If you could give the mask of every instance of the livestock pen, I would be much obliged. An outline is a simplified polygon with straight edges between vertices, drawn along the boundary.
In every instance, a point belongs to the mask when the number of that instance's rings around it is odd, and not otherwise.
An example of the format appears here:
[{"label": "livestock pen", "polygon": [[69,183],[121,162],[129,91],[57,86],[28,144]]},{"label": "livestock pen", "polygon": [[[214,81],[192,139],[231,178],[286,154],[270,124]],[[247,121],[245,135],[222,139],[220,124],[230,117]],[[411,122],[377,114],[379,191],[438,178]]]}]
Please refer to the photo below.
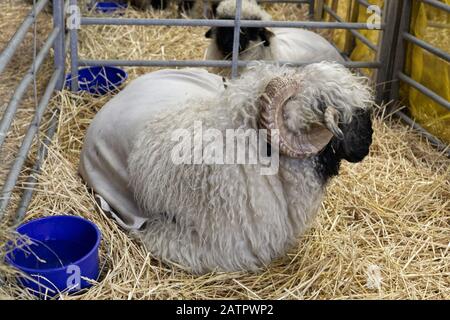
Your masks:
[{"label": "livestock pen", "polygon": [[[354,18],[347,22],[336,12],[339,7],[336,1],[299,1],[263,3],[274,21],[240,21],[238,9],[235,20],[173,19],[179,14],[174,7],[163,11],[138,12],[130,8],[120,17],[102,16],[86,8],[86,2],[70,0],[81,9],[80,27],[65,31],[63,3],[53,0],[53,29],[49,21],[50,13],[42,12],[48,1],[40,0],[33,9],[20,1],[2,3],[2,28],[7,31],[1,40],[4,50],[0,58],[2,110],[1,134],[2,156],[1,170],[2,190],[0,210],[2,239],[14,237],[8,227],[24,219],[63,213],[83,216],[95,222],[104,234],[100,253],[104,271],[91,289],[78,296],[64,296],[65,299],[146,298],[273,298],[277,299],[316,298],[449,298],[450,261],[449,202],[450,194],[448,149],[443,141],[428,133],[405,113],[396,109],[401,98],[400,82],[411,86],[448,110],[449,101],[412,78],[406,65],[407,40],[449,63],[449,54],[409,33],[413,13],[412,5],[433,6],[449,15],[449,5],[439,1],[385,1],[380,22],[374,29],[365,22],[355,22],[358,9],[370,7],[372,1],[353,1],[346,11]],[[214,273],[194,277],[177,266],[164,264],[149,255],[139,243],[133,240],[105,215],[77,173],[79,154],[86,129],[94,115],[112,96],[108,95],[99,97],[77,92],[77,81],[72,81],[72,90],[63,90],[66,70],[76,74],[79,66],[110,65],[128,67],[131,79],[153,68],[195,66],[232,68],[233,77],[238,75],[238,67],[246,64],[238,59],[237,47],[239,32],[235,33],[232,61],[202,61],[207,42],[203,35],[207,26],[263,26],[343,30],[344,37],[354,45],[345,44],[342,50],[348,66],[372,77],[380,107],[374,123],[375,138],[369,159],[356,166],[343,166],[341,174],[331,185],[317,221],[288,256],[269,266],[260,273]],[[34,298],[14,282],[15,272],[0,263],[0,268],[5,275],[0,288],[0,297],[17,298]],[[351,48],[363,44],[376,53],[374,61],[354,61]],[[358,29],[376,33],[378,42],[374,43]],[[26,35],[39,13],[45,17]],[[338,34],[319,31],[333,41]],[[34,40],[40,51],[23,54],[33,47]],[[45,60],[53,46],[53,61]],[[411,125],[407,126],[397,119],[397,115]],[[25,74],[24,79],[17,79],[17,73]],[[37,78],[36,71],[41,67],[42,71]],[[314,11],[315,21],[309,20]],[[19,47],[25,35],[27,40]],[[297,6],[309,2],[309,6]]]}]

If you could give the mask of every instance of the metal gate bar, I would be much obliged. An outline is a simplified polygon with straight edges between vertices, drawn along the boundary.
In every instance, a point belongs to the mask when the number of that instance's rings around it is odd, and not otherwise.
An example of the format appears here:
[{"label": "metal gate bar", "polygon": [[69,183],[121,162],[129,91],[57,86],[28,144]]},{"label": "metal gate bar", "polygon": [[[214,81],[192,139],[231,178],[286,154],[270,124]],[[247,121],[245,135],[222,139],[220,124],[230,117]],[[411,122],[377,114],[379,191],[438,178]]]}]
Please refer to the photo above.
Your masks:
[{"label": "metal gate bar", "polygon": [[424,2],[424,3],[435,7],[448,13],[450,13],[450,6],[443,2],[435,0],[417,0]]},{"label": "metal gate bar", "polygon": [[[360,29],[381,30],[381,40],[379,45],[375,44],[357,30],[349,28],[349,32],[357,39],[361,41],[366,47],[376,52],[377,56],[376,61],[379,66],[374,76],[375,81],[374,81],[377,86],[376,95],[376,102],[382,104],[387,91],[390,86],[389,83],[392,73],[392,59],[393,61],[391,50],[386,50],[386,48],[392,48],[396,42],[397,19],[400,13],[399,2],[388,0],[385,4],[383,11],[381,25],[376,29],[372,26],[369,27],[366,23],[366,28],[362,28]],[[322,3],[321,7],[328,15],[339,23],[348,24],[344,19],[327,4]],[[356,0],[354,3],[357,11],[359,4],[368,8],[372,5],[371,4],[363,0]],[[351,1],[349,5],[353,5]]]},{"label": "metal gate bar", "polygon": [[232,55],[232,72],[231,74],[233,78],[237,77],[238,73],[238,67],[239,57],[238,59],[239,51],[240,34],[241,22],[241,21],[242,0],[236,0],[236,10],[234,23],[234,27]]},{"label": "metal gate bar", "polygon": [[7,107],[4,112],[2,119],[0,121],[0,151],[2,147],[5,139],[9,130],[22,98],[32,81],[34,76],[40,69],[51,48],[55,42],[59,32],[60,32],[59,28],[55,28],[50,35],[44,44],[42,48],[36,57],[34,66],[31,66],[30,68],[16,88],[10,101]]},{"label": "metal gate bar", "polygon": [[[393,72],[392,76],[393,80],[392,86],[390,94],[390,99],[394,101],[400,101],[400,83],[402,82],[417,90],[443,107],[450,111],[450,102],[430,89],[410,77],[404,73],[406,62],[407,45],[410,44],[416,45],[434,55],[448,62],[450,61],[450,54],[414,36],[410,32],[410,28],[413,4],[412,0],[403,0],[402,16],[399,28],[399,36],[394,59]],[[413,127],[425,137],[435,146],[440,150],[443,150],[447,156],[450,156],[450,147],[444,143],[439,139],[435,137],[427,130],[423,127],[419,125],[405,113],[400,111],[394,112],[404,121]],[[447,13],[450,13],[450,6],[442,2],[434,0],[416,0],[432,6]]]},{"label": "metal gate bar", "polygon": [[10,201],[11,195],[16,184],[25,161],[37,132],[38,132],[40,123],[55,89],[60,75],[61,69],[57,68],[53,73],[42,98],[39,103],[32,121],[29,126],[21,145],[15,160],[8,174],[2,189],[2,197],[0,200],[0,219],[2,218]]},{"label": "metal gate bar", "polygon": [[[379,47],[375,44],[374,44],[368,39],[366,37],[356,30],[350,29],[351,34],[356,38],[366,45],[366,46],[372,50],[377,52]],[[340,23],[347,23],[340,16],[327,5],[324,5],[323,8],[326,13],[327,13],[337,21]]]},{"label": "metal gate bar", "polygon": [[[2,219],[10,202],[12,193],[15,187],[34,140],[39,129],[42,118],[55,89],[61,89],[64,81],[64,66],[66,53],[64,39],[64,17],[63,0],[59,1],[53,1],[53,8],[54,26],[47,39],[38,54],[34,57],[33,64],[20,81],[4,113],[0,122],[0,149],[1,149],[12,121],[17,111],[20,102],[27,88],[31,83],[40,69],[44,60],[48,55],[51,47],[53,46],[55,54],[54,59],[54,70],[36,110],[23,139],[19,150],[2,187],[0,199],[0,219]],[[39,12],[41,12],[49,0],[40,0],[32,9],[9,42],[0,56],[0,74],[4,71],[17,49],[24,39],[31,26],[35,23]],[[21,205],[19,207],[18,213],[20,213],[21,207],[29,202],[26,191],[22,197]],[[38,162],[42,158],[38,153]],[[36,168],[40,168],[40,165],[35,165]],[[51,140],[51,135],[46,139]]]},{"label": "metal gate bar", "polygon": [[15,222],[18,223],[24,218],[30,202],[32,198],[37,181],[41,168],[43,162],[47,156],[49,146],[56,131],[57,126],[59,118],[59,114],[60,110],[56,109],[53,113],[50,122],[50,124],[46,132],[43,140],[37,154],[37,158],[28,178],[25,183],[26,188],[23,193],[21,200],[17,209],[15,218]]},{"label": "metal gate bar", "polygon": [[[201,27],[234,27],[234,20],[224,19],[217,20],[211,19],[155,19],[133,18],[107,18],[85,17],[80,18],[81,25],[123,25],[146,26],[178,26]],[[347,23],[333,22],[305,21],[276,21],[270,20],[266,21],[256,20],[241,20],[241,27],[265,27],[288,28],[321,29],[352,29],[369,30],[372,28],[366,24],[368,23],[359,23],[345,22]],[[384,29],[385,25],[381,24],[380,30]]]},{"label": "metal gate bar", "polygon": [[[232,61],[218,60],[143,60],[83,60],[85,59],[77,61],[79,66],[116,66],[139,67],[217,67],[232,67]],[[381,67],[380,62],[364,61],[349,61],[341,63],[341,64],[349,68],[370,68],[377,69]],[[276,63],[281,65],[302,66],[316,62],[321,62],[319,61],[299,62],[277,61],[266,61],[266,63]],[[237,62],[237,67],[244,67],[254,62],[252,61],[242,61]]]},{"label": "metal gate bar", "polygon": [[[240,12],[241,0],[237,0],[236,15],[235,20],[193,19],[147,19],[125,18],[102,18],[80,17],[80,25],[128,25],[151,26],[187,26],[196,27],[200,26],[219,27],[235,27],[239,25],[243,27],[303,28],[308,29],[372,29],[365,23],[318,22],[316,21],[268,21],[240,20]],[[85,66],[92,65],[108,66],[113,65],[121,66],[172,67],[232,67],[232,76],[236,77],[238,67],[245,66],[248,62],[240,61],[238,55],[239,32],[236,31],[234,35],[232,61],[204,61],[186,60],[182,61],[170,60],[136,60],[132,61],[116,60],[78,60],[78,54],[77,31],[75,28],[71,30],[71,73],[73,78],[71,85],[72,91],[78,91],[78,67],[81,65]],[[381,63],[375,62],[369,62],[357,63],[347,62],[345,65],[349,67],[360,68],[379,68]],[[284,62],[295,66],[306,64],[303,62]],[[77,0],[71,0],[70,5],[77,5]],[[383,23],[380,28],[384,30],[385,26]],[[269,2],[279,2],[273,0]]]}]

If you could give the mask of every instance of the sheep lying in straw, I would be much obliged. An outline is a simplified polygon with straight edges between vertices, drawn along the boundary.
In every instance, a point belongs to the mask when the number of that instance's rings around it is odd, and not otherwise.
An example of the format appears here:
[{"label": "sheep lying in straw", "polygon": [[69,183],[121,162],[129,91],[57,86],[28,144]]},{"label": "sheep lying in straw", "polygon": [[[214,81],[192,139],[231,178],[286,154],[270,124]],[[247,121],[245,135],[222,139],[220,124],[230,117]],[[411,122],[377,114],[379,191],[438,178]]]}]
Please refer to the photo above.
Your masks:
[{"label": "sheep lying in straw", "polygon": [[[198,274],[212,270],[255,270],[283,254],[307,228],[308,224],[318,211],[328,179],[337,174],[342,159],[359,163],[368,153],[372,138],[370,111],[371,107],[371,93],[362,79],[353,75],[339,64],[323,62],[299,68],[281,67],[259,63],[252,66],[238,79],[229,82],[225,89],[220,77],[199,69],[165,70],[148,74],[135,80],[102,108],[89,127],[81,155],[80,172],[87,183],[101,197],[103,205],[123,226],[133,230],[143,241],[150,252],[163,260],[175,262]],[[259,146],[266,146],[269,156],[254,163],[224,162],[216,159],[209,163],[207,155],[232,154],[231,160],[240,152],[234,142],[225,144],[219,137],[238,132],[250,133],[259,129],[265,129],[255,144],[249,141],[245,156]],[[269,173],[262,172],[274,163],[278,160],[278,168]],[[182,161],[175,157],[182,153]]]},{"label": "sheep lying in straw", "polygon": [[[287,28],[276,28],[272,31],[267,28],[256,28],[242,27],[240,32],[239,55],[240,59],[245,60],[271,60],[287,62],[311,62],[328,61],[343,62],[344,60],[334,46],[321,36],[308,30]],[[212,39],[206,53],[207,60],[216,60],[231,59],[233,44],[233,36],[234,32],[233,27],[213,27],[206,32],[205,37]],[[257,20],[266,21],[271,20],[271,16],[265,11],[253,0],[243,0],[242,5],[241,20]],[[224,0],[218,5],[216,14],[218,19],[234,19],[236,10],[236,4],[235,0]]]}]

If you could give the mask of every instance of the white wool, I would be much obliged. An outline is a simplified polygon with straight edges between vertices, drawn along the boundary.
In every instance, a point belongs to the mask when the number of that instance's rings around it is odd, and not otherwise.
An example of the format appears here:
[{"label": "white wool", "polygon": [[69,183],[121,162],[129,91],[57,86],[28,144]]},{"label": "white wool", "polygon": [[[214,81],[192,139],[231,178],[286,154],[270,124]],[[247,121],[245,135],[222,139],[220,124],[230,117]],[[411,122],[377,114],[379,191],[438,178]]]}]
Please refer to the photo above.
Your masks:
[{"label": "white wool", "polygon": [[[241,20],[271,20],[271,16],[258,5],[256,1],[252,0],[243,0],[241,10]],[[217,8],[217,16],[220,18],[229,18],[233,19],[235,15],[236,11],[236,0],[225,0],[221,1]]]},{"label": "white wool", "polygon": [[[249,47],[239,55],[239,59],[248,61],[255,60],[263,60],[285,62],[319,62],[324,61],[339,62],[343,62],[344,60],[335,47],[320,35],[310,31],[301,29],[283,28],[274,28],[272,31],[274,36],[270,38],[270,46],[264,46],[261,41],[250,41]],[[206,53],[206,60],[223,60],[225,58],[217,47],[214,37],[208,47]]]},{"label": "white wool", "polygon": [[134,196],[129,187],[129,179],[127,167],[128,157],[134,145],[146,123],[159,113],[171,109],[176,110],[182,108],[188,98],[202,98],[214,96],[220,91],[224,89],[222,78],[199,68],[188,68],[180,70],[160,70],[142,76],[132,81],[103,107],[96,115],[88,128],[80,157],[80,173],[88,185],[115,210],[108,210],[121,226],[127,229],[138,229],[146,222],[146,216],[135,202]]},{"label": "white wool", "polygon": [[173,261],[196,273],[218,270],[256,270],[283,255],[305,230],[318,211],[325,187],[323,180],[317,174],[317,157],[301,160],[281,156],[278,173],[269,176],[261,175],[261,164],[207,165],[176,165],[172,160],[172,151],[179,142],[172,140],[174,130],[185,129],[192,133],[195,121],[202,121],[204,130],[214,128],[223,134],[228,129],[258,129],[259,110],[257,102],[269,82],[276,77],[299,77],[303,90],[284,108],[285,120],[292,131],[303,128],[314,122],[323,122],[323,104],[332,106],[339,112],[341,120],[346,123],[359,108],[369,108],[371,95],[362,78],[356,77],[339,64],[322,62],[301,68],[291,68],[255,62],[240,78],[228,83],[225,90],[221,78],[200,69],[162,70],[145,75],[135,80],[104,106],[91,123],[86,136],[80,160],[80,173],[86,182],[109,205],[103,204],[103,208],[112,207],[115,212],[111,214],[125,227],[132,229],[153,255],[165,261]]},{"label": "white wool", "polygon": [[323,119],[320,101],[332,104],[339,112],[343,121],[348,121],[357,108],[367,108],[370,103],[370,93],[361,80],[340,65],[329,63],[317,63],[300,69],[274,66],[259,63],[252,66],[241,78],[229,83],[228,88],[212,98],[187,100],[182,110],[159,112],[149,119],[136,142],[128,159],[129,184],[139,206],[149,220],[144,231],[138,233],[150,252],[161,259],[178,263],[197,273],[215,270],[254,270],[285,254],[288,249],[305,230],[318,211],[325,187],[316,172],[316,157],[300,160],[280,156],[280,168],[276,175],[265,176],[260,174],[261,165],[230,165],[174,165],[171,158],[171,151],[178,142],[172,140],[172,131],[182,128],[192,132],[194,121],[202,121],[204,128],[214,128],[224,133],[226,129],[257,128],[258,109],[257,100],[270,80],[278,76],[297,76],[304,80],[304,90],[296,98],[300,103],[288,113],[287,117],[296,115],[295,127],[305,126],[305,122]]},{"label": "white wool", "polygon": [[[308,30],[292,28],[269,28],[274,35],[270,40],[270,45],[265,47],[261,40],[255,41],[250,41],[248,48],[239,54],[239,58],[246,61],[257,60],[262,60],[284,62],[303,62],[308,63],[325,61],[336,62],[344,62],[344,60],[336,48],[324,38],[320,35]],[[241,20],[271,20],[270,15],[261,8],[255,1],[249,0],[243,0],[242,5],[242,9]],[[217,12],[218,18],[234,17],[236,8],[235,0],[227,0],[220,3]],[[206,51],[206,60],[222,60],[231,57],[224,57],[218,48],[216,42],[214,33],[213,37]]]}]

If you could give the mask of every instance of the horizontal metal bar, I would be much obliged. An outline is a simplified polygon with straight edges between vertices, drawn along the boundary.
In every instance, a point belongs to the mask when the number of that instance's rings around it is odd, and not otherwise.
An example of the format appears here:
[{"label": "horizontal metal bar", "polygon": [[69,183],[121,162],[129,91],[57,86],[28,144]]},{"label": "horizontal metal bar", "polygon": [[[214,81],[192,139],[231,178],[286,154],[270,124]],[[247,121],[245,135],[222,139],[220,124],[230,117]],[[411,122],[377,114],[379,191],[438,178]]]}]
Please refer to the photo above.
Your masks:
[{"label": "horizontal metal bar", "polygon": [[26,182],[26,186],[24,191],[22,195],[20,203],[16,212],[16,223],[20,223],[23,219],[25,215],[29,205],[30,201],[31,201],[37,180],[37,175],[40,173],[42,164],[46,157],[48,152],[48,148],[56,131],[57,126],[60,112],[59,109],[56,109],[51,118],[49,127],[46,132],[45,136],[38,151],[37,158],[30,174]]},{"label": "horizontal metal bar", "polygon": [[450,150],[449,145],[445,145],[442,141],[438,139],[432,134],[403,112],[402,111],[398,111],[394,114],[400,117],[400,118],[414,129],[418,131],[421,134],[428,140],[429,140],[431,144],[438,148],[440,151],[444,151],[447,156],[450,157]]},{"label": "horizontal metal bar", "polygon": [[429,5],[442,10],[448,13],[450,13],[450,5],[447,4],[443,2],[435,0],[419,0]]},{"label": "horizontal metal bar", "polygon": [[9,41],[6,47],[0,55],[0,74],[2,73],[12,58],[20,44],[21,44],[27,33],[29,29],[35,21],[37,16],[42,10],[45,6],[49,0],[40,0],[36,5],[30,12],[19,27],[14,35]]},{"label": "horizontal metal bar", "polygon": [[[377,52],[378,50],[378,46],[374,44],[367,38],[357,31],[352,29],[350,29],[351,34],[358,39],[369,48],[374,51]],[[340,23],[345,23],[343,19],[327,5],[325,3],[323,7],[325,12],[326,12],[336,20]]]},{"label": "horizontal metal bar", "polygon": [[[81,25],[136,25],[159,26],[173,26],[208,27],[234,27],[234,20],[226,19],[221,20],[207,19],[149,19],[127,18],[105,18],[83,17],[81,19]],[[367,23],[350,23],[328,22],[304,21],[268,21],[246,20],[241,20],[241,27],[263,27],[286,28],[324,29],[362,29],[366,30],[370,29]],[[383,24],[381,28],[385,28]]]},{"label": "horizontal metal bar", "polygon": [[359,4],[364,6],[368,8],[369,7],[373,5],[371,4],[365,0],[357,0],[357,1]]},{"label": "horizontal metal bar", "polygon": [[13,190],[16,185],[19,176],[32,144],[38,130],[44,113],[55,89],[61,70],[60,68],[55,69],[42,97],[36,109],[35,114],[26,133],[14,162],[6,178],[0,196],[0,219],[3,217],[9,204]]},{"label": "horizontal metal bar", "polygon": [[403,34],[403,38],[408,41],[426,50],[440,58],[448,62],[450,62],[450,54],[440,49],[435,47],[424,41],[416,37],[411,34],[407,32]]},{"label": "horizontal metal bar", "polygon": [[[117,66],[140,67],[232,67],[232,61],[212,60],[79,60],[79,66]],[[364,61],[358,62],[347,61],[342,63],[345,67],[352,68],[372,68],[376,69],[382,66],[379,62],[366,62]],[[302,66],[314,63],[320,62],[322,61],[302,62],[290,62],[282,61],[278,62],[272,61],[264,61],[267,63],[277,63],[281,65]],[[238,61],[238,67],[244,67],[254,62],[255,61],[243,61],[242,60]]]},{"label": "horizontal metal bar", "polygon": [[33,79],[33,75],[37,73],[40,69],[44,60],[45,60],[57,37],[59,32],[59,28],[55,28],[49,36],[38,54],[35,59],[34,66],[31,66],[27,73],[16,88],[10,101],[6,109],[0,122],[0,151],[8,132],[21,100],[28,87],[31,83]]},{"label": "horizontal metal bar", "polygon": [[398,78],[412,87],[416,89],[423,94],[449,110],[450,110],[450,102],[445,99],[433,91],[421,84],[405,74],[401,72],[398,73]]}]

